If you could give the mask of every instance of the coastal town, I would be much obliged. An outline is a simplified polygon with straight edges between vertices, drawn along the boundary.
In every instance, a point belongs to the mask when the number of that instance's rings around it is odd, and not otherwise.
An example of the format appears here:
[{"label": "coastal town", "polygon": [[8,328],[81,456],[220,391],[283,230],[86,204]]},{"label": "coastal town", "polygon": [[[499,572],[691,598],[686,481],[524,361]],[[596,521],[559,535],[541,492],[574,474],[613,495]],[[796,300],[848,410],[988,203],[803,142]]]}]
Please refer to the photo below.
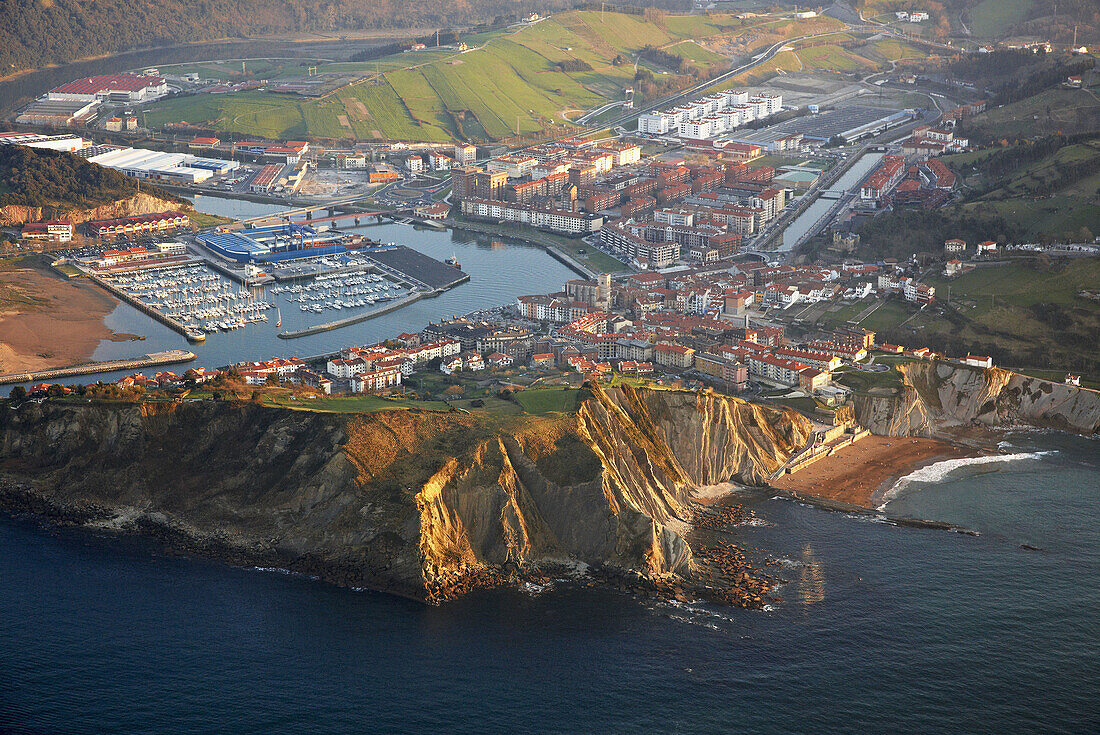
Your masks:
[{"label": "coastal town", "polygon": [[1100,548],[1100,14],[1097,0],[656,0],[425,0],[412,6],[377,0],[13,0],[0,4],[0,592],[0,732],[469,733],[933,733],[1098,732],[1096,634]]}]

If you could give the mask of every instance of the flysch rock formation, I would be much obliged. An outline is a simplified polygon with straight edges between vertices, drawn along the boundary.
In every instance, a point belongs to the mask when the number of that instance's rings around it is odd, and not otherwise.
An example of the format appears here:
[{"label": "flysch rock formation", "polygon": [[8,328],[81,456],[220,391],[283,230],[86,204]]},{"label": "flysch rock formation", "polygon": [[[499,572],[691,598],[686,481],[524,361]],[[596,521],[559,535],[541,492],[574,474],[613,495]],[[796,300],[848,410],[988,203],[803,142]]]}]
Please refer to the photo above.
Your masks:
[{"label": "flysch rock formation", "polygon": [[1005,428],[1020,426],[1047,428],[1087,435],[1095,434],[1100,428],[1100,392],[1040,379],[996,368],[985,369],[944,362],[920,362],[898,366],[904,385],[896,396],[854,395],[856,419],[874,433],[891,436],[934,436],[945,429],[974,424]]},{"label": "flysch rock formation", "polygon": [[697,570],[688,539],[691,488],[734,480],[759,484],[807,440],[812,426],[803,416],[721,396],[672,391],[593,387],[576,414],[506,417],[483,414],[395,411],[353,415],[289,410],[224,402],[164,404],[34,402],[0,408],[0,505],[69,523],[160,537],[177,549],[250,565],[274,566],[317,575],[341,585],[373,588],[419,599],[439,600],[547,568],[582,564],[657,581],[690,581]]}]

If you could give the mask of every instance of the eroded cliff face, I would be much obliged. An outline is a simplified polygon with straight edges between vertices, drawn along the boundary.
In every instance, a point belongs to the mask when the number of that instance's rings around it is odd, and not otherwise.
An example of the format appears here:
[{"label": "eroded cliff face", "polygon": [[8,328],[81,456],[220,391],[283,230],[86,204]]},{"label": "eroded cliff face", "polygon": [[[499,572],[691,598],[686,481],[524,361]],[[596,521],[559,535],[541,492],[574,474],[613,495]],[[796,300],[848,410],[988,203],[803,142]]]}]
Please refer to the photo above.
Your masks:
[{"label": "eroded cliff face", "polygon": [[576,415],[518,418],[505,425],[492,416],[398,411],[349,416],[216,403],[79,405],[49,402],[0,409],[0,457],[4,504],[90,525],[159,535],[180,547],[242,563],[272,565],[317,574],[342,585],[373,587],[419,598],[442,599],[543,566],[582,563],[658,578],[691,579],[692,553],[685,536],[691,518],[690,493],[693,486],[735,480],[758,483],[806,441],[811,426],[800,416],[716,396],[625,388],[605,392],[597,388]]},{"label": "eroded cliff face", "polygon": [[975,368],[939,362],[923,362],[900,365],[904,386],[897,396],[855,396],[856,419],[874,433],[893,436],[932,436],[945,429],[977,422],[989,426],[1031,426],[1055,429],[1090,435],[1100,430],[1100,393],[1085,389],[1030,377],[1004,370]]},{"label": "eroded cliff face", "polygon": [[[186,211],[192,208],[189,204],[165,200],[140,192],[133,196],[113,203],[93,208],[70,210],[64,213],[64,217],[75,224],[91,221],[111,219],[170,211]],[[0,225],[20,225],[30,222],[38,222],[45,218],[44,208],[15,205],[0,207]]]}]

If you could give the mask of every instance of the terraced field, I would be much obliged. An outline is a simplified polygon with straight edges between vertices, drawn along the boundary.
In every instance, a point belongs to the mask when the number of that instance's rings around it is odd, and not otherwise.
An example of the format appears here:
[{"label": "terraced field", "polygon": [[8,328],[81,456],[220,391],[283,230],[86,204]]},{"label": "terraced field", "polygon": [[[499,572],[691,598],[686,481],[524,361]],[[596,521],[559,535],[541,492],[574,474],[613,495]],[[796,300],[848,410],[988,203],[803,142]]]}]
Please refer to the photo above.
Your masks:
[{"label": "terraced field", "polygon": [[[831,27],[831,19],[780,22],[766,19],[747,25],[730,15],[669,16],[647,23],[641,16],[593,11],[571,11],[516,30],[471,36],[465,41],[471,49],[461,53],[454,48],[428,49],[365,62],[342,62],[319,66],[318,73],[359,73],[365,80],[319,101],[258,91],[221,95],[200,95],[163,101],[152,107],[148,121],[156,126],[184,121],[216,130],[277,138],[304,137],[445,141],[456,139],[487,141],[540,131],[553,124],[563,124],[565,111],[589,109],[621,96],[624,88],[633,84],[637,52],[647,44],[664,48],[700,66],[723,62],[727,57],[698,43],[700,39],[745,37],[746,49],[769,40]],[[584,62],[591,70],[564,73],[558,64],[573,61]]]}]

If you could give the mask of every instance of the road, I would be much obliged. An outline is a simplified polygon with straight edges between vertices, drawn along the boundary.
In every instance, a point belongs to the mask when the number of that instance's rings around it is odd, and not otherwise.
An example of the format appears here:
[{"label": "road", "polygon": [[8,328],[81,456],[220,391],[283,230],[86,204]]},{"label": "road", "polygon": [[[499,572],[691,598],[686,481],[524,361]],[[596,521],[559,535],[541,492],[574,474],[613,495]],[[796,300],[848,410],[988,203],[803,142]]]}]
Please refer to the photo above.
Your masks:
[{"label": "road", "polygon": [[834,35],[838,32],[834,30],[826,33],[813,34],[786,39],[772,45],[765,51],[748,62],[732,69],[718,76],[695,85],[671,97],[663,98],[659,101],[631,111],[604,123],[600,126],[611,128],[626,123],[644,114],[655,110],[674,106],[680,102],[697,96],[702,91],[725,81],[772,59],[785,45],[820,36]]}]

